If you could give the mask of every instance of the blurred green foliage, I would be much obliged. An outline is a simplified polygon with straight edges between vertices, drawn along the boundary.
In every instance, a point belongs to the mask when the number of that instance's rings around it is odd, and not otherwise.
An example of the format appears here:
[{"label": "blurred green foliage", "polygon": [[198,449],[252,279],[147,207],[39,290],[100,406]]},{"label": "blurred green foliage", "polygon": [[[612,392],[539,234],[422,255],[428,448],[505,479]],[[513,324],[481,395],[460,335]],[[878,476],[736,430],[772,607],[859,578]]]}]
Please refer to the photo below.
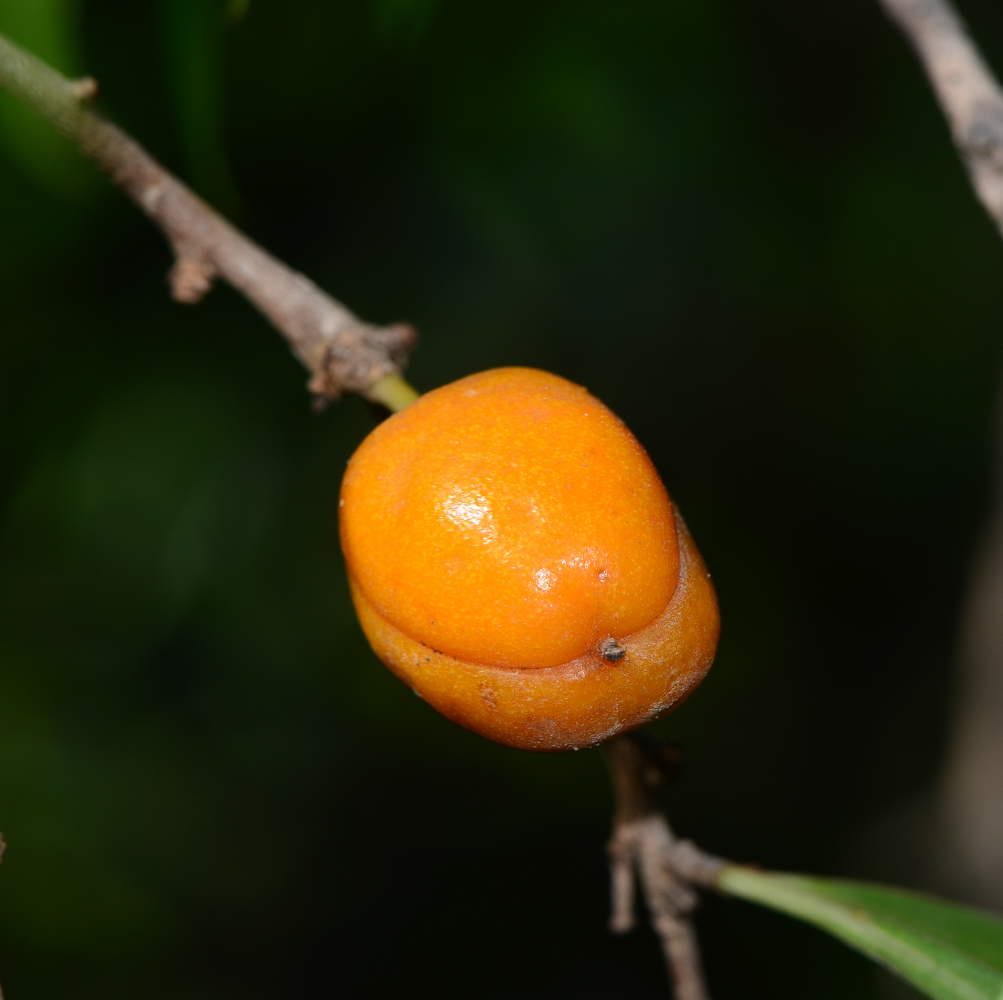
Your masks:
[{"label": "blurred green foliage", "polygon": [[[725,632],[718,663],[698,694],[657,729],[685,744],[689,770],[666,798],[677,829],[715,852],[789,869],[908,880],[911,844],[899,837],[886,864],[868,832],[929,787],[943,750],[955,621],[988,490],[991,419],[1000,371],[1003,247],[972,196],[913,57],[870,0],[578,0],[255,0],[251,5],[193,0],[1,0],[0,28],[67,71],[95,74],[108,112],[266,245],[373,321],[414,320],[425,335],[409,373],[422,390],[492,364],[536,364],[586,384],[622,415],[650,451],[706,554],[722,598]],[[339,995],[578,997],[664,996],[661,961],[650,933],[616,941],[605,933],[608,790],[601,755],[533,756],[490,745],[440,719],[374,661],[352,617],[337,546],[335,497],[343,464],[373,422],[358,399],[311,416],[302,371],[265,321],[225,288],[194,310],[169,303],[163,279],[170,258],[160,236],[42,123],[0,103],[0,826],[11,845],[0,871],[0,976],[11,999]],[[813,930],[712,898],[699,915],[714,997],[878,997],[884,983],[867,963]],[[996,66],[1003,69],[1003,14],[994,0],[968,0],[961,5]]]},{"label": "blurred green foliage", "polygon": [[222,83],[224,36],[227,21],[236,24],[244,15],[241,8],[205,0],[162,0],[163,31],[167,66],[179,131],[191,180],[201,194],[218,208],[231,213],[239,209],[239,200],[227,159],[222,112]]}]

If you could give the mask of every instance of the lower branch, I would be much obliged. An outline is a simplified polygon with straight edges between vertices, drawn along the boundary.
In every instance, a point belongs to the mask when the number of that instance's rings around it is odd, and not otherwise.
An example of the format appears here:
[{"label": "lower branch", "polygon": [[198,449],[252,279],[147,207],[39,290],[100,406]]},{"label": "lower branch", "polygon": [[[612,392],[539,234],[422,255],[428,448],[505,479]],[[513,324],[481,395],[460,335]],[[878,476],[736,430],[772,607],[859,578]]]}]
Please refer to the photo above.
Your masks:
[{"label": "lower branch", "polygon": [[608,846],[611,875],[611,931],[624,934],[635,926],[635,880],[641,887],[653,926],[660,939],[676,1000],[710,1000],[704,981],[697,939],[690,917],[699,899],[689,883],[712,886],[723,862],[700,851],[691,843],[676,840],[665,817],[654,808],[653,793],[676,763],[673,754],[668,760],[664,749],[644,745],[639,736],[623,736],[608,742],[607,749],[616,797],[613,833]]},{"label": "lower branch", "polygon": [[97,90],[94,80],[71,81],[0,35],[0,85],[48,118],[109,176],[163,231],[177,257],[168,279],[176,300],[195,304],[209,291],[216,278],[222,278],[247,297],[274,324],[310,373],[309,389],[322,400],[337,399],[343,391],[353,391],[395,410],[417,397],[399,374],[417,337],[408,324],[379,327],[365,323],[303,275],[286,266],[240,232],[152,158],[133,138],[88,107]]}]

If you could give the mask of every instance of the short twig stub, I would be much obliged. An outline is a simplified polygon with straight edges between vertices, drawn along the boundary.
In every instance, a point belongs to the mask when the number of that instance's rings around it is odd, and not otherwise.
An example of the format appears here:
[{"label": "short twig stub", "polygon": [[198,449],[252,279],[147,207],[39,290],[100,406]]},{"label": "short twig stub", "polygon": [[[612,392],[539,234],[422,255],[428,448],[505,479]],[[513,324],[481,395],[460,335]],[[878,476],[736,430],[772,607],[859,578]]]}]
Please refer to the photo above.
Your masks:
[{"label": "short twig stub", "polygon": [[77,99],[83,101],[92,101],[98,96],[99,90],[99,86],[98,81],[93,77],[87,76],[71,81],[72,92]]}]

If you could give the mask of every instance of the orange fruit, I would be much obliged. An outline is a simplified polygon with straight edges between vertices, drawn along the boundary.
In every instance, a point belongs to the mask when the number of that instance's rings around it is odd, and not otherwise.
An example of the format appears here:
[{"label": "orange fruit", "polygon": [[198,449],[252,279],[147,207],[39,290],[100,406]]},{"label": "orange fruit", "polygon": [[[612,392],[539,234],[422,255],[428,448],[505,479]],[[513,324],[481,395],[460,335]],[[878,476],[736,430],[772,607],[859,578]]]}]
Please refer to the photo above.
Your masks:
[{"label": "orange fruit", "polygon": [[704,564],[648,456],[624,424],[587,390],[550,373],[524,368],[503,368],[476,374],[430,392],[374,429],[348,462],[339,502],[341,539],[359,622],[376,653],[388,667],[445,716],[492,740],[529,750],[567,750],[592,745],[649,722],[673,708],[693,690],[711,666],[720,627],[716,599]]}]

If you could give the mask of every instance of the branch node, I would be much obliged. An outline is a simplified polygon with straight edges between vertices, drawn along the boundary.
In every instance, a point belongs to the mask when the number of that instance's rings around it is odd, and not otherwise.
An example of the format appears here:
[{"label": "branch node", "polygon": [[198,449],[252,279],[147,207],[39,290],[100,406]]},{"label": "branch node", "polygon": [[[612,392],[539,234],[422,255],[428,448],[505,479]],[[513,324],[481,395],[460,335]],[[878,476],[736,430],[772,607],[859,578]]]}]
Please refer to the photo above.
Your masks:
[{"label": "branch node", "polygon": [[[331,403],[337,401],[323,394],[315,394],[311,397],[310,404],[311,413],[318,416],[324,413],[330,407]],[[310,386],[308,382],[308,390]]]},{"label": "branch node", "polygon": [[308,383],[311,392],[330,401],[338,400],[345,390],[365,395],[372,385],[388,375],[398,375],[419,336],[411,324],[399,323],[386,327],[380,327],[358,322],[343,327],[325,341],[309,361],[308,366],[313,373]]},{"label": "branch node", "polygon": [[654,792],[673,772],[678,760],[678,750],[661,746],[641,733],[612,739],[606,746],[617,804],[612,836],[607,846],[611,878],[611,931],[622,934],[634,926],[635,879],[646,901],[652,925],[658,935],[677,1000],[710,1000],[704,982],[696,935],[689,917],[698,904],[698,895],[689,883],[710,884],[722,864],[687,841],[677,842],[665,817],[655,807]]},{"label": "branch node", "polygon": [[100,90],[98,82],[94,77],[88,76],[70,81],[70,87],[72,94],[78,101],[85,102],[93,101],[98,95]]},{"label": "branch node", "polygon": [[342,384],[334,373],[335,365],[332,360],[332,350],[328,347],[324,352],[324,357],[307,383],[307,390],[314,395],[314,412],[323,412],[329,404],[340,399],[342,392]]},{"label": "branch node", "polygon": [[672,844],[666,857],[666,863],[676,875],[688,882],[707,887],[714,887],[721,870],[725,864],[724,860],[704,852],[690,840],[677,840]]},{"label": "branch node", "polygon": [[187,304],[198,304],[212,288],[216,275],[215,270],[211,265],[190,257],[180,256],[168,273],[168,281],[174,301]]}]

